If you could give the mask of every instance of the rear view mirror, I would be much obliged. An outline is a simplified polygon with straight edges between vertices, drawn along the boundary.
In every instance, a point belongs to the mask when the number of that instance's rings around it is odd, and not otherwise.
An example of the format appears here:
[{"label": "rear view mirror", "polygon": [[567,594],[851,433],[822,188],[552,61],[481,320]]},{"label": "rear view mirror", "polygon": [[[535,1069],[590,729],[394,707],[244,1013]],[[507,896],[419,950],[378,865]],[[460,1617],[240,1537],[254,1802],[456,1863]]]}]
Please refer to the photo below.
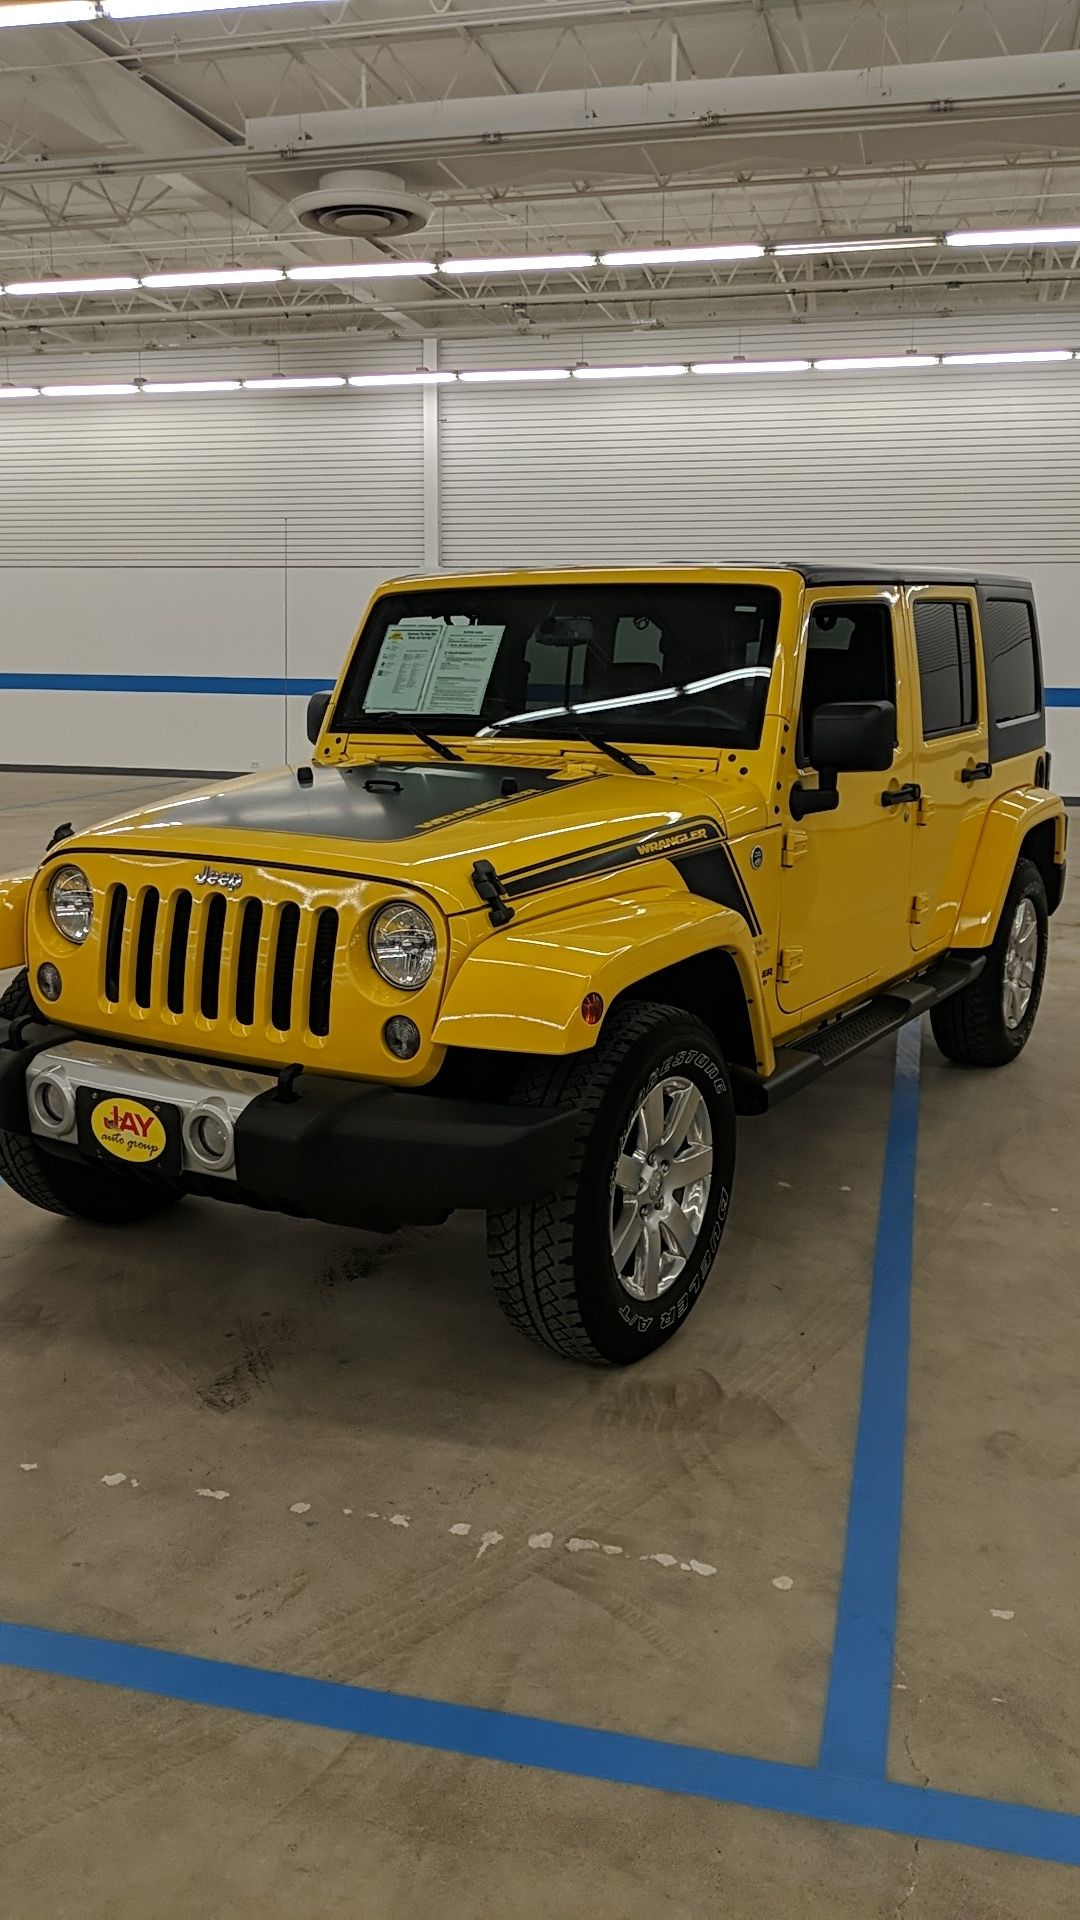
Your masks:
[{"label": "rear view mirror", "polygon": [[312,693],[308,699],[306,726],[308,741],[314,745],[318,740],[332,696],[332,689]]},{"label": "rear view mirror", "polygon": [[820,772],[838,773],[864,771],[885,771],[892,767],[896,736],[896,710],[893,703],[884,701],[822,703],[813,713],[810,730],[809,757],[811,765]]}]

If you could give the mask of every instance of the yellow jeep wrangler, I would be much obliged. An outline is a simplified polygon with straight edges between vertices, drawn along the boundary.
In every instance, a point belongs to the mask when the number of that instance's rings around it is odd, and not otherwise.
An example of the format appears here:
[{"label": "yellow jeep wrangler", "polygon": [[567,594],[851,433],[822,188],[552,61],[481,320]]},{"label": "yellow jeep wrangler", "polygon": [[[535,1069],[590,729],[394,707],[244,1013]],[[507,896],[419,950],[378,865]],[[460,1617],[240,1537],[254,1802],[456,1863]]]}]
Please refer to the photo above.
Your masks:
[{"label": "yellow jeep wrangler", "polygon": [[359,1227],[439,1222],[457,1207],[486,1209],[494,1288],[511,1323],[561,1353],[592,1362],[634,1362],[666,1341],[698,1300],[718,1250],[732,1191],[737,1113],[758,1113],[928,1009],[938,1046],[961,1066],[1001,1066],[1022,1051],[1035,1021],[1065,860],[1065,809],[1049,789],[1038,634],[1031,587],[1021,579],[797,566],[560,572],[399,579],[375,594],[334,692],[311,698],[313,763],[191,792],[51,844],[37,872],[0,883],[0,966],[24,968],[0,1003],[0,1171],[10,1188],[43,1208],[100,1222],[142,1220],[191,1192]]}]

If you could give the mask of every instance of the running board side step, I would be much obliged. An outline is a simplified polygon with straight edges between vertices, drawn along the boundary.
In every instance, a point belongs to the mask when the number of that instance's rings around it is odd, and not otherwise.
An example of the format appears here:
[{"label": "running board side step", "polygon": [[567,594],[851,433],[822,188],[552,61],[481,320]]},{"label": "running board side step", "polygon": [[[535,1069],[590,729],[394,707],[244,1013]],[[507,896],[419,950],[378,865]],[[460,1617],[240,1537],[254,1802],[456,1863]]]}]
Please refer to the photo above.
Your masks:
[{"label": "running board side step", "polygon": [[941,958],[917,977],[897,982],[848,1014],[835,1019],[793,1045],[777,1049],[775,1071],[767,1077],[741,1065],[731,1067],[737,1110],[745,1114],[763,1114],[826,1072],[852,1058],[968,985],[980,974],[986,963],[985,953],[953,954]]}]

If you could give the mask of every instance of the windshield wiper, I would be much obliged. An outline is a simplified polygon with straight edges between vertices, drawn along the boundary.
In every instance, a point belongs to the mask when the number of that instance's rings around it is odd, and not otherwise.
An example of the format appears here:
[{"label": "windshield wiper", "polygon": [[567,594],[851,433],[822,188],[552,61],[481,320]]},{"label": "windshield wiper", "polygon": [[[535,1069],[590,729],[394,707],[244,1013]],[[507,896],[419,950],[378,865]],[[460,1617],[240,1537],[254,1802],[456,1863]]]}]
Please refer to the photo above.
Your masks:
[{"label": "windshield wiper", "polygon": [[[565,717],[545,712],[534,717],[556,719],[559,729],[580,739],[621,766],[637,775],[652,777],[655,770],[586,728],[568,712]],[[515,715],[501,721],[494,721],[484,729],[484,733],[493,734],[512,726],[532,724],[533,716]]]},{"label": "windshield wiper", "polygon": [[[442,758],[448,761],[460,761],[463,756],[421,727],[413,716],[393,711],[379,710],[378,719],[413,735]],[[364,718],[375,718],[374,714]]]}]

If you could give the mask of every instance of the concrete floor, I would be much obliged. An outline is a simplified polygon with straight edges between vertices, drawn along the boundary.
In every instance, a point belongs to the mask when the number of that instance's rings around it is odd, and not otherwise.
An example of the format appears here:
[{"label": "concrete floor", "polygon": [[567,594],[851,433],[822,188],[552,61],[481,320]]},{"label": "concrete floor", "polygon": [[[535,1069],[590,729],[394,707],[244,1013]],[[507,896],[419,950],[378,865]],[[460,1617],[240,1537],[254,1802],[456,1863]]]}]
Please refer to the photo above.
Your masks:
[{"label": "concrete floor", "polygon": [[[836,1607],[892,1065],[888,1044],[743,1132],[738,1189],[721,1268],[684,1335],[642,1368],[612,1375],[572,1368],[515,1337],[490,1300],[478,1216],[386,1239],[189,1203],[163,1222],[115,1235],[53,1220],[0,1191],[0,1618],[795,1762],[816,1759]],[[9,1669],[0,1672],[0,1908],[5,1920],[357,1920],[699,1918],[1030,1920],[1077,1913],[1080,1881],[1065,1867],[441,1754]],[[1074,899],[1057,918],[1049,984],[1035,1041],[1017,1067],[990,1077],[961,1075],[924,1047],[909,1444],[891,1764],[893,1779],[1080,1812],[1076,1289],[1080,919]],[[160,789],[148,779],[0,774],[0,870],[35,858],[58,819],[82,824]],[[622,1551],[569,1550],[573,1538]]]}]

